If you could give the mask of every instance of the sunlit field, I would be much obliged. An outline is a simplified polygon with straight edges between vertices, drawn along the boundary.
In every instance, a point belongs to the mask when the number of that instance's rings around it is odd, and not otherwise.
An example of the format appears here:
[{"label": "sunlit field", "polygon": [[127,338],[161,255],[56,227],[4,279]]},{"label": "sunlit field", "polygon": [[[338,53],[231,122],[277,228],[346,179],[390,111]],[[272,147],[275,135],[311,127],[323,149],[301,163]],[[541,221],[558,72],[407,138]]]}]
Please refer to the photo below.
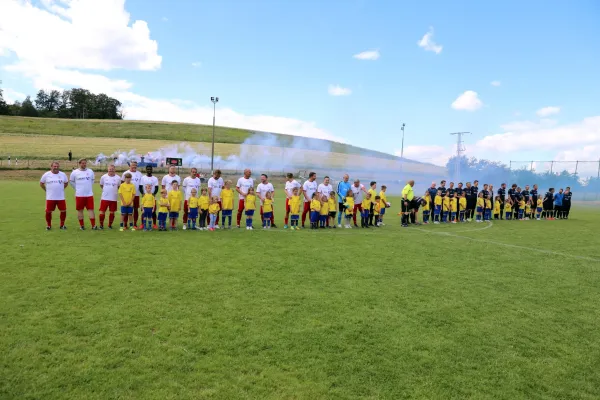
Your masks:
[{"label": "sunlit field", "polygon": [[[70,187],[67,231],[58,231],[58,213],[53,231],[45,232],[43,191],[33,182],[1,181],[0,225],[2,260],[0,264],[0,399],[89,399],[130,398],[148,399],[249,398],[266,399],[389,398],[599,399],[600,395],[600,242],[598,238],[600,215],[597,208],[574,207],[570,221],[498,221],[491,224],[466,224],[401,228],[394,207],[383,228],[289,231],[281,229],[203,232],[79,231]],[[275,204],[276,223],[283,225],[282,205]]]}]

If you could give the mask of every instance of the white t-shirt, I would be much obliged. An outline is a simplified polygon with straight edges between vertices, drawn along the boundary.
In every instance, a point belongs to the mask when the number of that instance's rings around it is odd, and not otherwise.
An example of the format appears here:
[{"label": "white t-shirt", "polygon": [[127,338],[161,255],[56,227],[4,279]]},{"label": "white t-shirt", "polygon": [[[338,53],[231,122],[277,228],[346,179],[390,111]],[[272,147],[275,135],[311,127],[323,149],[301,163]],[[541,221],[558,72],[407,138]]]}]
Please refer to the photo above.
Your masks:
[{"label": "white t-shirt", "polygon": [[[303,190],[306,196],[304,200],[304,202],[310,202],[312,199],[313,194],[317,191],[318,185],[316,181],[312,182],[308,180],[304,182],[303,186]],[[305,200],[307,196],[308,200]]]},{"label": "white t-shirt", "polygon": [[249,188],[254,187],[254,180],[251,178],[245,179],[247,178],[242,177],[240,178],[239,178],[237,183],[236,186],[243,194],[239,194],[239,199],[245,199],[245,194],[247,194]]},{"label": "white t-shirt", "polygon": [[211,196],[216,196],[220,198],[220,196],[222,189],[224,185],[224,181],[222,178],[214,179],[214,177],[211,177],[208,181],[208,186],[209,192]]},{"label": "white t-shirt", "polygon": [[[274,188],[272,184],[270,183],[265,184],[261,183],[257,185],[256,191],[257,195],[264,198],[268,192],[274,192]],[[261,205],[263,205],[263,200],[261,200]]]},{"label": "white t-shirt", "polygon": [[112,201],[117,201],[118,197],[118,188],[121,182],[121,177],[118,175],[111,176],[106,174],[101,177],[100,182],[100,186],[102,186],[102,191],[101,200]]},{"label": "white t-shirt", "polygon": [[125,173],[129,173],[132,175],[131,182],[135,187],[136,192],[135,196],[140,196],[139,187],[140,181],[143,176],[143,175],[140,171],[132,172],[131,170],[127,170],[121,177],[121,182],[122,182],[126,181],[124,177]]},{"label": "white t-shirt", "polygon": [[192,189],[196,189],[198,197],[200,194],[200,190],[201,182],[199,178],[196,178],[186,177],[183,182],[183,186],[185,194],[185,200],[189,200],[190,196],[191,198],[191,193]]},{"label": "white t-shirt", "polygon": [[92,170],[88,169],[84,170],[76,169],[71,173],[70,177],[70,181],[71,185],[75,188],[75,193],[76,197],[89,197],[93,196],[93,192],[94,174]]},{"label": "white t-shirt", "polygon": [[[157,177],[153,176],[148,177],[147,175],[143,175],[138,184],[142,186],[145,194],[145,187],[146,185],[150,185],[152,186],[151,193],[154,194],[154,189],[158,186],[159,182]],[[139,191],[139,188],[135,188],[138,189]]]},{"label": "white t-shirt", "polygon": [[181,184],[181,179],[178,175],[170,176],[172,175],[167,175],[163,177],[161,185],[164,186],[168,194],[172,189],[172,183],[173,181],[177,181],[180,186]]},{"label": "white t-shirt", "polygon": [[364,191],[363,193],[364,187],[364,185],[360,184],[357,188],[353,183],[350,188],[354,196],[354,203],[357,204],[361,203],[363,199]]},{"label": "white t-shirt", "polygon": [[326,196],[329,200],[329,196],[330,194],[333,190],[333,188],[331,184],[327,185],[323,184],[320,184],[318,187],[317,192],[321,194]]},{"label": "white t-shirt", "polygon": [[291,198],[292,193],[294,188],[296,188],[300,189],[301,187],[301,185],[295,180],[290,181],[286,181],[285,188],[287,198]]},{"label": "white t-shirt", "polygon": [[65,200],[65,195],[64,184],[68,182],[68,179],[66,174],[60,171],[55,174],[51,172],[53,171],[48,171],[41,177],[40,182],[45,184],[46,190],[46,200]]}]

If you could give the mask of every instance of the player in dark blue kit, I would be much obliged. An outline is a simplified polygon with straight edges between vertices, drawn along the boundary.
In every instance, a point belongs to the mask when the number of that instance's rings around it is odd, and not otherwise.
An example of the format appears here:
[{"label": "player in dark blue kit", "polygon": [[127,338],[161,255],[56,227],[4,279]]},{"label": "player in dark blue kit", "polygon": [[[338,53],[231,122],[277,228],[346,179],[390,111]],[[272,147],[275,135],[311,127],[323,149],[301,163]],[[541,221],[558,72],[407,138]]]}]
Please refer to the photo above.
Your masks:
[{"label": "player in dark blue kit", "polygon": [[570,211],[572,198],[572,193],[570,189],[570,187],[566,187],[566,188],[563,194],[563,203],[562,201],[563,207],[562,205],[563,211],[563,217],[564,219],[568,219]]}]

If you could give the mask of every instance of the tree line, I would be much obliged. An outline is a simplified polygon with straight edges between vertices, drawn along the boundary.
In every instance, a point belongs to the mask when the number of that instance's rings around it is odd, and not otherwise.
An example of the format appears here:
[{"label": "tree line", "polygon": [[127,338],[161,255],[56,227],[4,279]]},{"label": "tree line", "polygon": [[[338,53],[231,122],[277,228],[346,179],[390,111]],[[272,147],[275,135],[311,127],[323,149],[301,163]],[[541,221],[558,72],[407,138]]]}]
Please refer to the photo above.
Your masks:
[{"label": "tree line", "polygon": [[12,104],[7,103],[4,99],[2,89],[0,89],[0,115],[7,115],[32,117],[78,119],[82,118],[87,119],[124,119],[124,113],[121,102],[103,93],[95,94],[86,89],[78,88],[62,91],[54,90],[47,91],[39,90],[34,100],[29,96],[22,102],[16,101]]}]

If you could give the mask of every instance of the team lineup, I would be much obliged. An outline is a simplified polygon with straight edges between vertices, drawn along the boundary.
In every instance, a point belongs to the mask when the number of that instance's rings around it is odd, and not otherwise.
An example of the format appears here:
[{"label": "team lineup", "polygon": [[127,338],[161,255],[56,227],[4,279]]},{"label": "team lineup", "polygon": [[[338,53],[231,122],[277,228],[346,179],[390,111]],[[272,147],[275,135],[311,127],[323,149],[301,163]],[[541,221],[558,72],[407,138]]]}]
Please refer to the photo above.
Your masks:
[{"label": "team lineup", "polygon": [[[60,213],[60,229],[65,229],[66,211],[65,191],[69,184],[74,188],[77,216],[81,231],[85,229],[84,211],[88,212],[91,229],[113,228],[116,212],[120,203],[119,230],[176,230],[182,213],[183,230],[212,230],[231,227],[234,210],[234,197],[237,191],[238,200],[235,226],[240,229],[243,216],[246,230],[253,230],[258,201],[262,229],[276,228],[274,215],[275,189],[265,173],[260,176],[260,182],[256,187],[250,170],[246,169],[235,185],[230,180],[224,181],[219,170],[215,171],[204,188],[195,167],[190,169],[190,175],[182,180],[173,166],[160,182],[154,175],[152,167],[148,165],[144,174],[138,170],[136,161],[131,161],[129,170],[118,176],[113,165],[109,165],[107,173],[100,178],[101,195],[98,226],[96,222],[93,188],[96,174],[87,167],[87,159],[81,159],[69,178],[61,170],[58,162],[52,162],[51,169],[42,176],[39,184],[46,194],[46,230],[52,230],[52,213],[57,207]],[[402,191],[401,222],[403,227],[418,223],[419,210],[424,224],[433,223],[485,222],[494,219],[520,220],[568,218],[571,206],[572,193],[568,187],[556,193],[551,187],[544,197],[539,196],[537,184],[523,190],[514,183],[508,191],[503,183],[494,198],[494,186],[485,184],[480,192],[477,181],[455,187],[452,181],[447,189],[443,180],[438,188],[435,181],[423,196],[415,196],[411,179]],[[377,182],[371,182],[368,190],[358,179],[350,183],[347,173],[334,190],[328,176],[318,185],[316,173],[312,172],[302,185],[288,173],[285,185],[285,210],[284,229],[304,229],[308,218],[311,229],[358,227],[357,216],[362,228],[379,227],[384,226],[384,216],[391,205],[386,198],[386,185],[377,192]]]}]

